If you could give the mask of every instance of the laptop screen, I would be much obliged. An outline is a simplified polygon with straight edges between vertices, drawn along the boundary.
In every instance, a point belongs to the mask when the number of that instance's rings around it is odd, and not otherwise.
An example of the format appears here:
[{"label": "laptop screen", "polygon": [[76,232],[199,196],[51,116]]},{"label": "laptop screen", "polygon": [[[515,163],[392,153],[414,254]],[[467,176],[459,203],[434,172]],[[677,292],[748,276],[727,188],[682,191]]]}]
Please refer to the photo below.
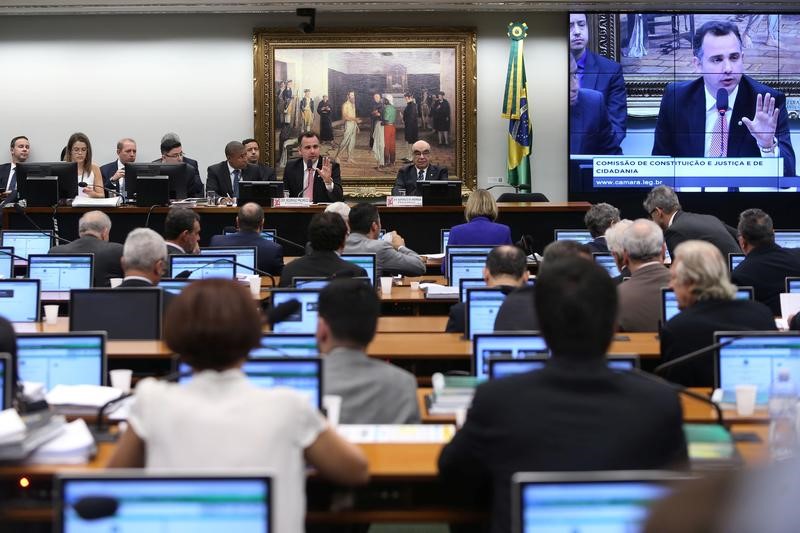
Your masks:
[{"label": "laptop screen", "polygon": [[800,230],[775,230],[774,232],[776,245],[786,248],[800,248]]},{"label": "laptop screen", "polygon": [[[275,241],[276,231],[275,229],[263,229],[261,233],[261,237],[267,240],[271,241]],[[235,229],[233,230],[226,230],[222,233],[225,235],[229,235],[237,233]]]},{"label": "laptop screen", "polygon": [[800,277],[786,277],[786,286],[785,291],[788,293],[796,293],[800,292]]},{"label": "laptop screen", "polygon": [[163,295],[161,288],[96,288],[74,290],[70,291],[70,331],[106,331],[109,339],[144,340],[153,340],[161,338],[162,299]]},{"label": "laptop screen", "polygon": [[57,385],[106,385],[105,374],[106,363],[105,346],[105,335],[101,333],[79,333],[75,334],[19,334],[18,339],[18,371],[20,380],[33,382],[44,383],[46,391],[50,391]]},{"label": "laptop screen", "polygon": [[31,254],[29,257],[28,278],[41,280],[41,288],[42,292],[53,291],[68,291],[72,289],[79,289],[90,288],[92,284],[93,254],[68,255],[64,254],[44,255]]},{"label": "laptop screen", "polygon": [[450,229],[440,229],[440,252],[445,253],[447,249],[450,233]]},{"label": "laptop screen", "polygon": [[465,332],[467,338],[472,339],[476,333],[492,333],[494,330],[494,326],[498,311],[507,295],[500,289],[490,288],[467,289],[466,308],[465,316],[466,316]]},{"label": "laptop screen", "polygon": [[193,281],[189,279],[178,279],[162,278],[159,282],[158,286],[164,290],[174,295],[179,295],[185,287],[189,285]]},{"label": "laptop screen", "polygon": [[514,334],[479,334],[474,337],[473,342],[472,372],[476,377],[483,378],[488,377],[488,360],[493,358],[520,359],[541,358],[541,356],[549,356],[549,351],[545,342],[544,337],[535,332]]},{"label": "laptop screen", "polygon": [[282,321],[277,323],[272,326],[272,331],[276,333],[307,333],[312,334],[316,332],[318,315],[317,310],[320,291],[309,289],[273,289],[271,293],[272,301],[272,306],[274,307],[293,299],[297,299],[301,305],[300,310]]},{"label": "laptop screen", "polygon": [[315,289],[321,289],[325,287],[331,281],[329,278],[311,277],[292,277],[292,288]]},{"label": "laptop screen", "polygon": [[585,244],[593,241],[593,238],[588,230],[562,229],[555,229],[555,241],[567,240],[576,241]]},{"label": "laptop screen", "polygon": [[[662,288],[662,325],[675,316],[680,313],[676,296],[672,289]],[[738,287],[735,295],[735,299],[740,300],[753,300],[754,296],[752,287]]]},{"label": "laptop screen", "polygon": [[269,478],[231,475],[217,478],[212,475],[194,476],[186,474],[150,474],[142,472],[124,471],[118,473],[112,472],[59,476],[60,512],[60,533],[75,533],[89,531],[138,531],[187,533],[207,531],[235,531],[239,533],[261,533],[274,531],[271,525],[271,483]]},{"label": "laptop screen", "polygon": [[603,267],[608,273],[612,277],[616,277],[620,275],[620,272],[613,256],[611,253],[592,253],[593,257],[596,263]]},{"label": "laptop screen", "polygon": [[0,410],[4,410],[10,408],[12,403],[11,394],[12,388],[12,369],[11,356],[8,354],[0,354]]},{"label": "laptop screen", "polygon": [[212,257],[210,256],[188,255],[170,255],[170,275],[174,278],[185,271],[189,273],[188,279],[197,279],[220,278],[232,279],[235,278],[236,268],[234,261],[236,261],[236,255],[232,254],[218,254]]},{"label": "laptop screen", "polygon": [[199,251],[201,255],[221,255],[225,256],[234,253],[236,262],[246,266],[246,268],[234,264],[236,274],[252,275],[256,272],[253,270],[257,264],[257,249],[254,247],[213,247],[203,248]]},{"label": "laptop screen", "polygon": [[14,277],[13,266],[14,268],[14,260],[13,256],[14,252],[14,248],[9,246],[0,247],[0,278],[4,278],[8,279]]},{"label": "laptop screen", "polygon": [[[448,277],[449,273],[449,256],[453,254],[479,254],[488,255],[495,246],[491,245],[454,245],[448,244],[445,250],[445,256],[443,259],[443,263],[445,267],[445,276]],[[481,277],[481,273],[480,275],[470,277]],[[454,284],[450,284],[453,286],[458,286]]]},{"label": "laptop screen", "polygon": [[249,354],[249,358],[282,357],[315,357],[319,355],[319,351],[316,341],[315,334],[287,334],[271,333],[262,335],[260,347],[253,349]]},{"label": "laptop screen", "polygon": [[453,287],[459,287],[460,278],[481,278],[483,274],[483,270],[486,263],[487,254],[471,254],[451,253],[448,258],[449,285]]},{"label": "laptop screen", "polygon": [[39,320],[40,304],[40,281],[36,279],[32,280],[28,279],[0,279],[0,316],[1,316],[12,322],[35,322]]},{"label": "laptop screen", "polygon": [[[2,230],[0,234],[3,246],[9,247],[13,247],[17,256],[27,257],[31,254],[47,254],[52,245],[53,236],[52,231],[48,230],[41,231],[35,230]],[[25,261],[15,260],[15,264],[25,265]]]},{"label": "laptop screen", "polygon": [[[505,377],[540,369],[544,367],[547,357],[542,355],[541,357],[526,359],[500,358],[491,358],[487,360],[488,364],[488,375],[489,379],[493,379]],[[632,356],[628,357],[609,357],[607,360],[609,368],[613,370],[631,370],[638,367],[638,356]]]},{"label": "laptop screen", "polygon": [[732,273],[745,258],[745,254],[733,253],[728,253],[729,269]]},{"label": "laptop screen", "polygon": [[375,287],[377,272],[376,254],[343,254],[339,257],[344,260],[354,264],[362,268],[366,271],[372,286]]}]

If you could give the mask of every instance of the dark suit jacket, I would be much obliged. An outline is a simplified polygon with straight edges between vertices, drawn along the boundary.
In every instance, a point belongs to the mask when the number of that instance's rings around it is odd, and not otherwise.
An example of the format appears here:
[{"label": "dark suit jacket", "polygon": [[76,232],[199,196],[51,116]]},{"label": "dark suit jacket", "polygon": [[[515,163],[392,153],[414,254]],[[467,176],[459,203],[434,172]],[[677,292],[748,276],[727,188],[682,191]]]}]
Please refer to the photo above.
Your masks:
[{"label": "dark suit jacket", "polygon": [[590,248],[592,253],[608,253],[609,251],[606,241],[604,236],[601,236],[594,238],[594,240],[585,244]]},{"label": "dark suit jacket", "polygon": [[210,242],[211,247],[222,246],[255,246],[257,249],[257,268],[273,275],[280,275],[283,269],[283,249],[281,245],[270,241],[264,238],[257,232],[240,232],[234,234],[226,235],[213,235]]},{"label": "dark suit jacket", "polygon": [[118,182],[114,181],[111,181],[111,177],[117,172],[118,166],[118,160],[102,165],[100,169],[103,181],[103,186],[107,189],[118,191]]},{"label": "dark suit jacket", "polygon": [[277,180],[275,171],[272,167],[265,165],[259,163],[255,165],[259,170],[260,177],[260,181],[275,181]]},{"label": "dark suit jacket", "polygon": [[122,278],[123,274],[121,263],[123,244],[103,241],[92,236],[83,236],[71,243],[52,247],[48,253],[55,254],[94,253],[94,272],[93,287],[110,287],[110,279],[115,277]]},{"label": "dark suit jacket", "polygon": [[495,320],[494,331],[515,331],[538,330],[540,328],[536,311],[534,305],[535,287],[529,286],[524,286],[510,293],[502,303]]},{"label": "dark suit jacket", "polygon": [[[666,362],[712,344],[714,331],[743,331],[776,330],[773,316],[769,308],[758,302],[739,300],[706,300],[697,302],[668,321],[661,331],[661,346],[662,362]],[[668,370],[665,376],[669,380],[686,386],[709,387],[714,385],[714,352],[712,351],[693,360]]]},{"label": "dark suit jacket", "polygon": [[585,358],[556,355],[540,370],[484,383],[478,387],[464,425],[443,449],[438,461],[440,475],[451,488],[473,494],[487,488],[492,488],[491,532],[510,532],[511,476],[517,472],[544,471],[570,471],[681,468],[688,466],[687,448],[682,426],[682,409],[677,394],[667,386],[655,383],[629,372],[615,372],[609,369],[602,357]]},{"label": "dark suit jacket", "polygon": [[[326,187],[324,181],[320,175],[315,175],[313,190],[313,203],[324,203],[340,201],[344,199],[339,164],[334,162],[332,165],[332,177],[334,184],[333,189],[329,192]],[[285,189],[288,190],[291,197],[302,197],[305,169],[305,162],[301,157],[288,162],[284,170],[283,180]],[[317,168],[322,168],[323,159],[320,157],[317,162]]]},{"label": "dark suit jacket", "polygon": [[323,252],[313,251],[309,254],[299,258],[284,266],[279,285],[281,287],[290,287],[293,277],[367,277],[368,275],[364,269],[342,259],[334,252]]},{"label": "dark suit jacket", "polygon": [[579,89],[577,102],[569,107],[569,148],[571,154],[618,155],[623,154],[619,144],[616,139],[602,93],[588,89]]},{"label": "dark suit jacket", "polygon": [[674,257],[675,249],[679,244],[687,240],[703,240],[715,245],[719,249],[726,261],[729,253],[742,253],[735,236],[736,230],[726,225],[717,218],[711,215],[700,214],[677,211],[668,229],[664,231],[664,236],[670,256]]},{"label": "dark suit jacket", "polygon": [[[215,191],[219,196],[224,197],[227,195],[235,197],[228,167],[227,161],[223,161],[217,164],[207,167],[207,172],[206,191]],[[240,181],[262,181],[262,176],[258,166],[249,163],[241,172]]]},{"label": "dark suit jacket", "polygon": [[669,269],[662,264],[652,264],[639,269],[632,273],[630,279],[618,285],[618,323],[620,331],[635,332],[649,332],[658,331],[661,314],[661,288],[669,286],[670,278]]},{"label": "dark suit jacket", "polygon": [[[133,278],[135,279],[123,279],[123,282],[117,288],[153,288],[154,286],[148,281],[141,279]],[[162,289],[162,311],[166,310],[169,304],[174,300],[175,296],[168,291]]]},{"label": "dark suit jacket", "polygon": [[[11,167],[11,163],[6,163],[1,165],[0,166],[0,191],[4,191],[8,185],[8,181],[10,173]],[[10,194],[3,203],[12,203],[16,201],[17,195],[16,189]]]},{"label": "dark suit jacket", "polygon": [[611,123],[616,145],[620,145],[626,134],[627,106],[627,95],[621,65],[614,61],[587,50],[583,75],[580,84],[581,88],[595,90],[602,93],[608,110],[609,119]]},{"label": "dark suit jacket", "polygon": [[783,248],[774,244],[763,245],[750,251],[746,257],[731,274],[732,283],[742,286],[754,286],[755,300],[766,304],[775,316],[781,315],[780,296],[785,290],[785,278],[800,276],[800,250]]},{"label": "dark suit jacket", "polygon": [[[421,196],[421,191],[417,190],[418,170],[413,163],[402,167],[398,171],[395,184],[392,191],[392,195],[397,195],[398,188],[404,188],[406,196]],[[425,180],[431,181],[442,180],[440,181],[448,180],[448,171],[446,167],[439,167],[435,165],[429,165],[425,173]]]},{"label": "dark suit jacket", "polygon": [[204,186],[199,174],[198,168],[184,159],[184,161],[187,162],[186,170],[187,178],[187,197],[193,198],[204,197],[205,193]]},{"label": "dark suit jacket", "polygon": [[185,250],[176,244],[167,242],[167,251],[168,255],[182,255],[186,254]]},{"label": "dark suit jacket", "polygon": [[[679,157],[704,157],[706,121],[704,83],[702,77],[692,81],[668,84],[663,95],[655,131],[655,138],[652,154]],[[741,80],[731,119],[727,155],[731,157],[760,157],[761,153],[755,139],[744,124],[739,125],[744,117],[753,118],[758,94],[768,93],[777,99],[775,104],[780,110],[776,132],[781,155],[784,159],[784,176],[795,176],[795,157],[790,138],[788,116],[784,94],[743,75]]]}]

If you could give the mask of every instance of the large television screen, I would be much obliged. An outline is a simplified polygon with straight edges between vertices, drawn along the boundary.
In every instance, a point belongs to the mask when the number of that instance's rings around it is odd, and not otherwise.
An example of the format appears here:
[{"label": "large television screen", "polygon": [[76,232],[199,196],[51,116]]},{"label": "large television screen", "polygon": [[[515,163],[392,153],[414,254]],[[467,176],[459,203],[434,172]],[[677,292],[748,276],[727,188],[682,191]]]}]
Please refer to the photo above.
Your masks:
[{"label": "large television screen", "polygon": [[794,147],[800,141],[797,118],[800,102],[800,14],[621,13],[569,13],[570,78],[569,91],[569,190],[571,196],[641,190],[664,184],[685,192],[797,192],[799,184]]}]

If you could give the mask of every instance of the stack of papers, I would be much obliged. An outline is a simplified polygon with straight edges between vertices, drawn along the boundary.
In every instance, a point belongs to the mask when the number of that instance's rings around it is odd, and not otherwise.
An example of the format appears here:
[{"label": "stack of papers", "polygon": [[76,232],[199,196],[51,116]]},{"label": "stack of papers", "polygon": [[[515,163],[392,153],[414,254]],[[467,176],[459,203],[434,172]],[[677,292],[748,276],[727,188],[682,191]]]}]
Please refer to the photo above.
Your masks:
[{"label": "stack of papers", "polygon": [[0,412],[0,446],[3,446],[21,442],[24,438],[26,431],[26,427],[24,422],[15,409],[10,408]]},{"label": "stack of papers", "polygon": [[72,202],[72,207],[116,207],[122,204],[122,196],[112,196],[108,198],[75,197]]},{"label": "stack of papers", "polygon": [[[46,395],[47,402],[58,412],[79,415],[96,414],[99,408],[108,402],[117,398],[122,394],[120,390],[108,387],[89,385],[58,385]],[[113,411],[115,406],[110,406],[109,412]]]},{"label": "stack of papers", "polygon": [[416,444],[431,443],[448,443],[454,435],[456,430],[455,425],[449,424],[399,424],[397,425],[340,425],[335,429],[342,437],[353,443],[412,443]]},{"label": "stack of papers", "polygon": [[438,386],[437,381],[434,381],[434,390],[432,394],[426,398],[426,402],[429,414],[434,415],[454,415],[459,411],[466,411],[471,404],[476,388],[480,381],[479,379],[473,376],[445,376],[443,384]]},{"label": "stack of papers", "polygon": [[48,410],[26,416],[24,420],[12,409],[8,409],[0,413],[0,461],[15,461],[24,459],[40,446],[58,436],[65,428],[66,422],[63,416],[52,416]]},{"label": "stack of papers", "polygon": [[96,451],[95,441],[84,420],[77,419],[65,426],[61,434],[37,448],[25,461],[30,464],[86,464]]},{"label": "stack of papers", "polygon": [[425,293],[427,299],[457,299],[459,296],[459,287],[448,286],[431,283],[420,283],[420,287]]}]

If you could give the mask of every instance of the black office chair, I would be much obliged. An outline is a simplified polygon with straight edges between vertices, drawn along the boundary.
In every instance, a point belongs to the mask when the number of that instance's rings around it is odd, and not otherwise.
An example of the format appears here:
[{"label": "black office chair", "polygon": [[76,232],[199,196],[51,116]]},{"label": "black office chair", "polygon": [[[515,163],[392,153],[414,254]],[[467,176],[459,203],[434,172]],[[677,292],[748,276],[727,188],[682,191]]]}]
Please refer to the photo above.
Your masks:
[{"label": "black office chair", "polygon": [[498,197],[497,202],[549,202],[548,198],[542,193],[537,193],[503,193]]}]

